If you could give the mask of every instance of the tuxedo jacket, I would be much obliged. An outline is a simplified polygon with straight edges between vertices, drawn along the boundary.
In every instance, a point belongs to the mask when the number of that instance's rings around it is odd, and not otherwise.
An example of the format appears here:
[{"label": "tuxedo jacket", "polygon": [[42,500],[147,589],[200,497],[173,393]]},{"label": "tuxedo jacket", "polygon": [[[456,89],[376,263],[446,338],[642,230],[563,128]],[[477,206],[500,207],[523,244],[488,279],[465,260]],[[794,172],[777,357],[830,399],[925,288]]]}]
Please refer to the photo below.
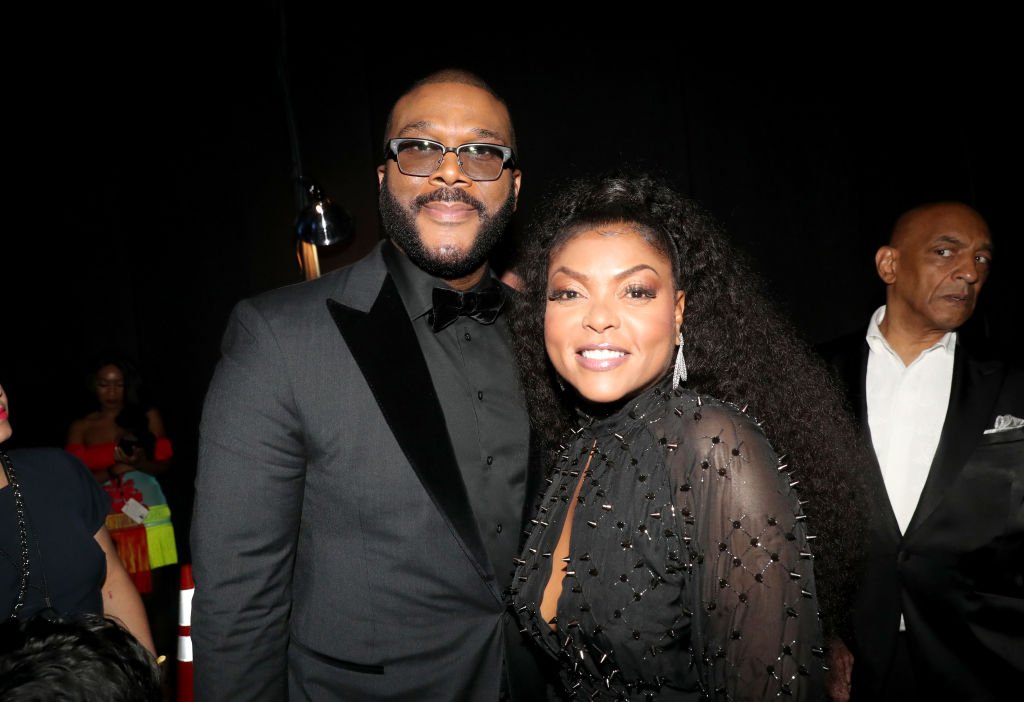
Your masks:
[{"label": "tuxedo jacket", "polygon": [[365,260],[319,278],[240,302],[232,313],[203,411],[192,536],[195,588],[192,629],[196,700],[498,700],[505,649],[502,596],[476,525],[435,390],[408,315],[377,247]]},{"label": "tuxedo jacket", "polygon": [[[915,511],[905,533],[901,535],[873,449],[869,452],[869,464],[865,468],[870,500],[867,555],[857,586],[853,622],[855,638],[851,647],[854,653],[853,693],[855,700],[874,700],[892,662],[902,613],[915,678],[933,700],[1001,700],[1001,689],[1020,690],[1024,677],[1024,429],[986,434],[998,415],[1010,414],[1024,419],[1024,373],[999,361],[973,358],[961,343],[956,344],[950,399],[937,450]],[[869,348],[862,333],[825,345],[822,353],[845,388],[866,440],[870,443],[865,387]]]}]

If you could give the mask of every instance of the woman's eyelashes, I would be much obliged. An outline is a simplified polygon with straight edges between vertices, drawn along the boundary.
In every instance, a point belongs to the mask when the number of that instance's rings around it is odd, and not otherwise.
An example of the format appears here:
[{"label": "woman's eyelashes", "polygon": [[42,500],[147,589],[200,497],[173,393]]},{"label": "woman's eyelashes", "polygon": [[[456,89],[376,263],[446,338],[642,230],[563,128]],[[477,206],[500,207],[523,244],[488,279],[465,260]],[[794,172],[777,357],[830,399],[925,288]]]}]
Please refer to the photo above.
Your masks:
[{"label": "woman's eyelashes", "polygon": [[569,288],[557,288],[548,292],[547,299],[550,301],[574,300],[582,296],[579,291]]},{"label": "woman's eyelashes", "polygon": [[632,299],[653,299],[657,297],[657,290],[652,286],[640,283],[629,283],[625,289],[625,296]]},{"label": "woman's eyelashes", "polygon": [[[620,290],[620,296],[625,299],[638,301],[643,300],[655,299],[658,294],[658,287],[645,283],[633,282],[624,285]],[[570,301],[585,297],[584,293],[578,289],[567,287],[554,287],[547,294],[548,301]]]}]

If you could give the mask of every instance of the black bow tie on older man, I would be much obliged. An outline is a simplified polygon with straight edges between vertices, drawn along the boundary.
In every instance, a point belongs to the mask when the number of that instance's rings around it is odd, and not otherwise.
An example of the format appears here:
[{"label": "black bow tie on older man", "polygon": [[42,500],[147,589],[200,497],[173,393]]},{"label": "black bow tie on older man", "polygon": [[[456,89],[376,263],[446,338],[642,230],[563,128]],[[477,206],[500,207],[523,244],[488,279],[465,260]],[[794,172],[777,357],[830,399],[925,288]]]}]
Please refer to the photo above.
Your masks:
[{"label": "black bow tie on older man", "polygon": [[468,316],[483,324],[490,324],[495,321],[505,301],[504,292],[501,285],[496,282],[481,290],[461,292],[448,288],[435,287],[432,292],[433,308],[431,312],[431,321],[434,333],[454,322],[459,316]]}]

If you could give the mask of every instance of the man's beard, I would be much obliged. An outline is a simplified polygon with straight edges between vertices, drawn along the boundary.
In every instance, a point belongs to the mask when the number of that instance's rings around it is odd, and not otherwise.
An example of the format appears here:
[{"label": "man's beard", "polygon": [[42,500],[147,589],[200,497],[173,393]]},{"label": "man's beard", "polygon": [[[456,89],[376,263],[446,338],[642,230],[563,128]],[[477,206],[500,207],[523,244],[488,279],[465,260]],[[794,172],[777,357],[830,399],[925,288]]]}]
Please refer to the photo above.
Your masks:
[{"label": "man's beard", "polygon": [[[449,188],[436,190],[429,194],[418,196],[407,210],[391,192],[385,177],[379,195],[379,209],[385,233],[408,257],[416,266],[433,276],[445,280],[454,280],[468,276],[485,264],[491,251],[498,243],[514,212],[516,200],[514,190],[510,184],[508,198],[494,214],[488,214],[483,203],[459,189]],[[461,202],[472,206],[476,211],[480,221],[479,230],[468,251],[445,250],[440,252],[429,252],[423,244],[416,225],[416,216],[420,208],[432,201]]]}]

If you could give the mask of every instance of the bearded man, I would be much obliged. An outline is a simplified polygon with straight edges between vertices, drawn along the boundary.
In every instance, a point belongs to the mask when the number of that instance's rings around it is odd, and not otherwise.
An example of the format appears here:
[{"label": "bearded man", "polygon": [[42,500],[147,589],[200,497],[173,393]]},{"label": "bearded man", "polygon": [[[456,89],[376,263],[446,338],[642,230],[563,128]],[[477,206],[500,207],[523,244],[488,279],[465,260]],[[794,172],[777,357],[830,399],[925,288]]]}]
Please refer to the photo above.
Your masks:
[{"label": "bearded man", "polygon": [[522,639],[505,603],[531,485],[529,424],[505,321],[510,290],[493,275],[486,261],[514,212],[520,187],[512,123],[505,103],[478,76],[449,69],[424,78],[397,100],[387,122],[378,202],[387,237],[362,261],[319,278],[240,302],[232,314],[203,412],[192,538],[195,588],[192,622],[196,700],[535,700],[545,696],[530,643]]}]

